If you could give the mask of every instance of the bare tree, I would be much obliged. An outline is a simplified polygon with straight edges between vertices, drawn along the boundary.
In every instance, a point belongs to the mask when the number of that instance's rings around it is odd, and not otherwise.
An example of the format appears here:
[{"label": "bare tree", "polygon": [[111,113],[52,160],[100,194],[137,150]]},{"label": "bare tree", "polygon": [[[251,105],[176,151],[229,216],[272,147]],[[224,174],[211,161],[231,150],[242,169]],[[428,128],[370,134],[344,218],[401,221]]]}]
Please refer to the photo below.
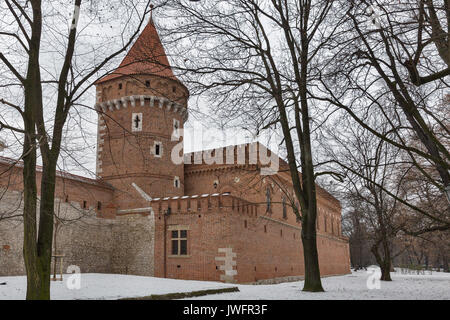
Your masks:
[{"label": "bare tree", "polygon": [[[2,45],[0,49],[0,65],[6,73],[5,78],[9,87],[15,89],[15,93],[22,98],[15,102],[2,97],[0,102],[15,112],[24,123],[14,125],[1,121],[1,130],[8,130],[21,137],[23,146],[20,158],[23,162],[24,204],[23,214],[24,224],[24,257],[27,275],[27,299],[50,299],[50,268],[54,222],[55,186],[56,170],[60,154],[63,147],[64,129],[70,113],[92,85],[91,81],[100,75],[114,58],[124,52],[138,34],[148,12],[149,5],[148,1],[131,1],[127,4],[121,3],[121,13],[128,22],[137,17],[137,24],[124,24],[121,43],[117,46],[108,45],[108,40],[96,45],[83,42],[83,32],[95,21],[102,22],[102,7],[106,4],[92,3],[86,10],[82,9],[82,0],[75,0],[73,15],[68,16],[65,2],[32,0],[28,1],[5,0],[0,6],[2,14],[1,28]],[[47,69],[41,55],[52,47],[56,53],[53,57],[56,61],[52,70]],[[42,162],[42,175],[39,208],[37,202],[36,166],[39,156]],[[84,56],[90,56],[94,60],[86,61]],[[79,28],[80,19],[83,27]]]},{"label": "bare tree", "polygon": [[[448,125],[444,121],[448,116],[448,108],[441,104],[443,95],[448,88],[449,62],[449,14],[448,1],[428,1],[403,1],[396,3],[389,1],[341,1],[340,11],[345,11],[348,18],[341,26],[341,31],[332,41],[330,58],[322,68],[321,73],[323,100],[345,111],[361,126],[379,138],[405,151],[411,160],[427,181],[444,194],[448,192],[450,180],[449,171],[450,156],[446,142],[449,136]],[[372,113],[384,115],[383,123],[388,122],[390,126],[386,136],[377,126],[368,125]],[[425,161],[431,163],[438,174],[437,178],[427,173],[421,165]],[[408,144],[412,136],[420,142],[420,146]],[[442,227],[448,227],[448,223],[443,223]]]},{"label": "bare tree", "polygon": [[364,218],[364,213],[358,208],[351,207],[350,211],[346,212],[343,218],[343,233],[348,236],[349,240],[350,253],[351,265],[357,270],[367,267],[374,260],[370,253],[370,238],[369,229]]},{"label": "bare tree", "polygon": [[349,127],[347,134],[330,129],[328,133],[335,143],[334,148],[330,148],[329,153],[330,158],[341,167],[339,174],[343,179],[341,195],[352,216],[357,215],[359,224],[363,224],[367,232],[367,241],[370,245],[370,250],[381,269],[381,280],[391,281],[390,273],[392,265],[392,258],[400,253],[394,251],[393,244],[402,226],[401,211],[403,205],[401,201],[402,197],[401,178],[399,182],[397,174],[400,150],[373,135],[362,127]]}]

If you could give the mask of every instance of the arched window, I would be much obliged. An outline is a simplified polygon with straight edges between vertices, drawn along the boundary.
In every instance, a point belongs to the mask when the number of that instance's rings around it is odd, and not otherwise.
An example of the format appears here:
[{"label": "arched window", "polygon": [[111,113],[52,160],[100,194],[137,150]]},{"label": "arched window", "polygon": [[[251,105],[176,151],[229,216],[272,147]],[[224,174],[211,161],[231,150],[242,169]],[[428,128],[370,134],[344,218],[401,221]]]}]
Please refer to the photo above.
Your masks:
[{"label": "arched window", "polygon": [[282,198],[283,214],[283,218],[286,219],[287,219],[287,211],[286,198],[284,197]]}]

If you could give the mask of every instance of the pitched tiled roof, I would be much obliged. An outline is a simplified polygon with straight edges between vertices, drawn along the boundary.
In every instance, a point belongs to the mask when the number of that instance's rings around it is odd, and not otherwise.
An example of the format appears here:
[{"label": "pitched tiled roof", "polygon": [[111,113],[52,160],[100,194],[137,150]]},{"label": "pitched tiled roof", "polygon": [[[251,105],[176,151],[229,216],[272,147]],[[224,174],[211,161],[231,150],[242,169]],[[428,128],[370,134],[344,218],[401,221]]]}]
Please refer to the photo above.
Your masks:
[{"label": "pitched tiled roof", "polygon": [[[56,170],[56,176],[60,178],[67,179],[80,182],[98,186],[103,188],[114,189],[110,184],[104,181],[97,179],[93,179],[77,175],[71,174],[67,172]],[[23,161],[5,157],[0,156],[0,165],[5,165],[11,167],[23,168]],[[39,165],[36,165],[36,172],[43,172],[43,167]]]},{"label": "pitched tiled roof", "polygon": [[129,51],[127,55],[117,69],[112,73],[98,80],[97,83],[101,83],[126,75],[151,74],[165,78],[177,80],[172,70],[163,46],[156,29],[152,20],[148,24]]}]

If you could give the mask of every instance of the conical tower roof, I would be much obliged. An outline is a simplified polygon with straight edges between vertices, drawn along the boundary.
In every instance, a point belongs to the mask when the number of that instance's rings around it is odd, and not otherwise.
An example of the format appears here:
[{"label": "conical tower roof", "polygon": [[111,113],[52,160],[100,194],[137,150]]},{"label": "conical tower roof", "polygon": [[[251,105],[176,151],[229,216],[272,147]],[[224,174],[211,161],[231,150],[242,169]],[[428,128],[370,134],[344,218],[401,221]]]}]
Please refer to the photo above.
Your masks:
[{"label": "conical tower roof", "polygon": [[151,18],[148,24],[129,51],[127,55],[116,70],[112,73],[100,79],[97,83],[105,82],[122,76],[126,76],[142,74],[150,74],[178,81],[172,70],[163,46],[152,19]]}]

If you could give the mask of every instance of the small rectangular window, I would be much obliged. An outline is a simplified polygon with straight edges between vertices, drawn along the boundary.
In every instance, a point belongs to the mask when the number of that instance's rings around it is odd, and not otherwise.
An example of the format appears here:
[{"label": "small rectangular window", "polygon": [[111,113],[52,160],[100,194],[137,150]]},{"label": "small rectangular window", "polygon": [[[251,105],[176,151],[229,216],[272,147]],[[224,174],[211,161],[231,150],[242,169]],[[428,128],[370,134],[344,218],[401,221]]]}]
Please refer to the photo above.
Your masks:
[{"label": "small rectangular window", "polygon": [[83,201],[83,209],[86,209],[87,207],[87,201]]},{"label": "small rectangular window", "polygon": [[176,188],[180,188],[180,181],[179,177],[175,177],[174,180],[174,187]]},{"label": "small rectangular window", "polygon": [[146,87],[149,88],[150,86],[150,82],[148,79],[145,83]]},{"label": "small rectangular window", "polygon": [[162,149],[162,143],[160,142],[155,142],[154,147],[154,155],[157,157],[161,157],[162,155],[163,150]]},{"label": "small rectangular window", "polygon": [[176,138],[179,138],[180,134],[180,121],[176,119],[173,119],[173,132],[172,136]]},{"label": "small rectangular window", "polygon": [[132,130],[133,132],[142,131],[143,117],[142,113],[133,113],[132,116]]},{"label": "small rectangular window", "polygon": [[122,83],[119,83],[119,89],[120,91],[123,87]]},{"label": "small rectangular window", "polygon": [[97,204],[97,209],[100,210],[102,209],[102,204],[99,200]]},{"label": "small rectangular window", "polygon": [[188,253],[187,234],[187,230],[175,230],[173,231],[172,232],[172,240],[171,238],[172,247],[171,251],[172,255],[187,255]]}]

